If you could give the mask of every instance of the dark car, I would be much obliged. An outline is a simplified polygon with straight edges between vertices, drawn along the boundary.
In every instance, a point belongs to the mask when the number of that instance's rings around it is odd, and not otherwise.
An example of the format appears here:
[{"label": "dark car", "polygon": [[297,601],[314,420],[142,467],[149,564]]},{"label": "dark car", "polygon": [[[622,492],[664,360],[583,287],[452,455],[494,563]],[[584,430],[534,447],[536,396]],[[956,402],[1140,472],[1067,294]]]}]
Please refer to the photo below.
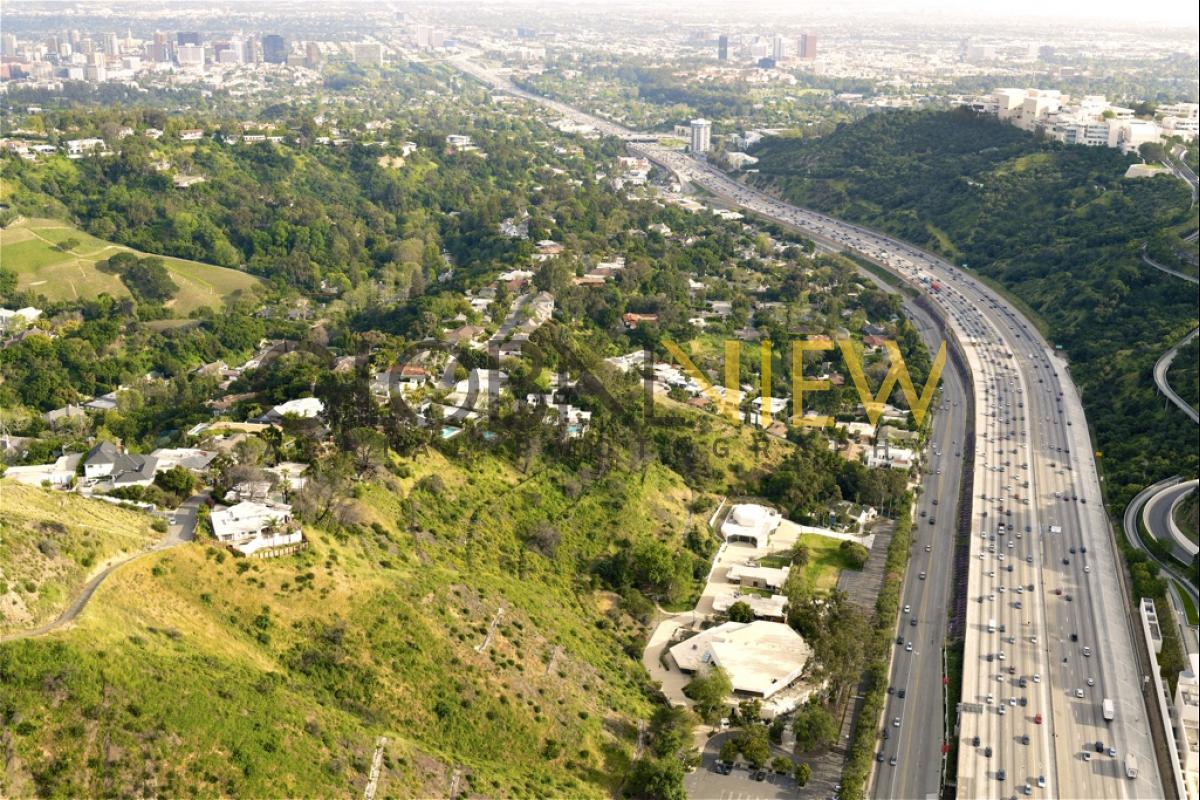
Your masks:
[{"label": "dark car", "polygon": [[980,736],[974,736],[971,743],[973,747],[980,747]]},{"label": "dark car", "polygon": [[986,747],[984,751],[984,756],[989,759],[992,755],[992,749],[990,746]]},{"label": "dark car", "polygon": [[1027,735],[1023,735],[1019,737],[1020,744],[1024,745],[1028,745],[1030,742],[1030,737]]},{"label": "dark car", "polygon": [[885,755],[881,752],[877,752],[875,757],[876,763],[882,763],[885,759]]},{"label": "dark car", "polygon": [[766,770],[761,769],[754,772],[752,776],[753,780],[758,781],[764,781],[767,776]]},{"label": "dark car", "polygon": [[1095,752],[1100,753],[1104,753],[1105,750],[1103,741],[1096,741],[1094,746]]},{"label": "dark car", "polygon": [[1006,780],[1006,772],[1004,769],[1000,769],[997,774],[997,780],[1002,782]]},{"label": "dark car", "polygon": [[1075,631],[1070,634],[1070,639],[1073,643],[1078,641],[1078,635]]},{"label": "dark car", "polygon": [[906,690],[904,689],[900,689],[897,693],[897,697],[900,699],[905,699],[906,695]]},{"label": "dark car", "polygon": [[717,762],[715,769],[718,773],[724,775],[730,775],[733,769],[732,765],[722,762]]},{"label": "dark car", "polygon": [[915,627],[918,623],[917,619],[914,617],[910,619],[910,626],[914,626]]}]

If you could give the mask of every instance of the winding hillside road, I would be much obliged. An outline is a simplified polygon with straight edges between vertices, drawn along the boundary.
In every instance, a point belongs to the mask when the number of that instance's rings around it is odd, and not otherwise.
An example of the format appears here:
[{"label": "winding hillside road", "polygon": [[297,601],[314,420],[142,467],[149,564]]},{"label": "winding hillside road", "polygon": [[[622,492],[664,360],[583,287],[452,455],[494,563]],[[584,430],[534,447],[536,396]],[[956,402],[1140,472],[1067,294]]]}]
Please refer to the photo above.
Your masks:
[{"label": "winding hillside road", "polygon": [[1167,380],[1167,373],[1179,350],[1195,338],[1200,328],[1195,328],[1187,336],[1161,356],[1154,366],[1153,377],[1157,387],[1171,402],[1191,418],[1194,423],[1200,424],[1200,412],[1174,391]]},{"label": "winding hillside road", "polygon": [[132,562],[154,553],[160,552],[186,542],[194,540],[199,504],[206,499],[206,495],[198,494],[186,501],[173,515],[177,522],[170,526],[163,540],[149,548],[126,556],[110,564],[90,579],[62,613],[57,618],[40,626],[28,630],[12,632],[0,637],[0,643],[39,637],[63,628],[72,623],[86,607],[99,586],[115,571]]}]

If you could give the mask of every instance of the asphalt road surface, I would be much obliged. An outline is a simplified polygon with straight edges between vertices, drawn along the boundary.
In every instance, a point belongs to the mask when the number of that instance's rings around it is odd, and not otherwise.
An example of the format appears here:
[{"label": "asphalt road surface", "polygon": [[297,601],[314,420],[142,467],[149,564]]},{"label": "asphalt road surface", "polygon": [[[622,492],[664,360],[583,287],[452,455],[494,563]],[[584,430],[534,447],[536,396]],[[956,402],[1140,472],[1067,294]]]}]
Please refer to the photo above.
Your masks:
[{"label": "asphalt road surface", "polygon": [[[942,746],[945,739],[943,661],[953,575],[957,511],[962,474],[962,461],[966,422],[966,390],[957,371],[948,361],[942,375],[940,406],[936,407],[931,437],[924,455],[925,474],[922,483],[907,578],[902,593],[897,635],[904,638],[904,644],[895,643],[885,715],[886,724],[900,716],[903,726],[890,728],[889,739],[880,741],[872,794],[876,798],[924,798],[938,795],[941,780]],[[908,301],[905,308],[931,352],[936,353],[942,338],[941,331],[927,312]]]},{"label": "asphalt road surface", "polygon": [[167,533],[163,540],[148,549],[128,555],[106,567],[89,580],[61,614],[53,620],[33,629],[6,634],[0,641],[7,641],[39,637],[60,629],[72,623],[89,603],[97,589],[113,572],[134,560],[194,539],[198,506],[208,495],[196,495],[184,503],[178,511],[165,515],[176,521],[169,524]]},{"label": "asphalt road surface", "polygon": [[[455,62],[481,80],[546,105],[562,115],[625,139],[631,152],[644,156],[680,178],[761,216],[803,229],[808,235],[885,263],[890,270],[928,292],[946,310],[969,361],[976,393],[976,455],[971,552],[957,796],[1007,798],[1022,793],[1045,798],[1158,798],[1164,795],[1152,744],[1114,539],[1106,516],[1082,404],[1065,364],[1032,326],[994,291],[952,265],[896,239],[792,205],[741,184],[712,167],[677,151],[644,141],[647,136],[513,88],[506,79],[461,58]],[[1108,723],[1101,716],[1102,698],[1113,700],[1116,717]],[[1140,768],[1136,779],[1125,778],[1124,765],[1132,753]],[[930,775],[941,770],[939,761],[916,765]],[[1084,755],[1100,741],[1106,753]]]}]

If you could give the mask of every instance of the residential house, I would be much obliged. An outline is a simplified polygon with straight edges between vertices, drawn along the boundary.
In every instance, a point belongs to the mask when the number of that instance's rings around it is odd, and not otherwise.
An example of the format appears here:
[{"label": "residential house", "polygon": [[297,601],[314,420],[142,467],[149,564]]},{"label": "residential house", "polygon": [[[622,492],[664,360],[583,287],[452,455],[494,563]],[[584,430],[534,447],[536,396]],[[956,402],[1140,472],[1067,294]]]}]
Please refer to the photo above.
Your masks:
[{"label": "residential house", "polygon": [[320,399],[309,397],[292,400],[275,406],[260,417],[263,422],[276,422],[288,416],[292,416],[307,419],[316,418],[324,412],[324,404]]},{"label": "residential house", "polygon": [[210,464],[217,456],[218,452],[194,448],[161,448],[153,451],[150,455],[158,460],[157,471],[164,471],[179,466],[198,474],[205,472]]},{"label": "residential house", "polygon": [[624,326],[628,329],[635,329],[643,324],[658,324],[658,314],[647,314],[628,312],[623,315]]},{"label": "residential house", "polygon": [[99,484],[107,484],[112,488],[120,488],[126,486],[148,486],[153,480],[157,467],[157,457],[127,454],[121,448],[109,442],[102,442],[91,449],[83,459],[84,469],[84,477],[89,481]]},{"label": "residential house", "polygon": [[0,307],[0,332],[6,332],[26,327],[36,321],[44,313],[39,309],[32,307],[25,307],[15,310]]},{"label": "residential house", "polygon": [[52,464],[17,466],[9,466],[3,476],[31,486],[40,486],[47,484],[56,488],[68,488],[75,477],[82,454],[76,453],[61,456]]},{"label": "residential house", "polygon": [[788,398],[772,397],[768,398],[758,397],[752,401],[749,415],[751,424],[760,427],[764,427],[764,406],[772,421],[784,420],[789,403]]},{"label": "residential house", "polygon": [[295,545],[303,541],[303,533],[298,524],[293,521],[290,505],[279,503],[242,501],[231,507],[213,511],[210,516],[213,534],[217,540],[244,555],[251,555],[267,550]]}]

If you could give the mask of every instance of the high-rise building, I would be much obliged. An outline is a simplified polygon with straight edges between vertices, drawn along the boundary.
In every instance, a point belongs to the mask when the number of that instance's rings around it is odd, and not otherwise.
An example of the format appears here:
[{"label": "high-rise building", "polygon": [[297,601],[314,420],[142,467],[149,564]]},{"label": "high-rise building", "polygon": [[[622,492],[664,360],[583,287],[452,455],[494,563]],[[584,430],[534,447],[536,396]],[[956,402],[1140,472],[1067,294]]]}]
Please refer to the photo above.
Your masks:
[{"label": "high-rise building", "polygon": [[165,32],[155,32],[153,36],[153,41],[150,48],[150,56],[153,61],[159,63],[163,63],[170,60],[170,46],[168,37]]},{"label": "high-rise building", "polygon": [[262,37],[263,60],[268,63],[283,64],[287,61],[288,50],[286,42],[282,36],[273,34],[269,34]]},{"label": "high-rise building", "polygon": [[806,60],[814,60],[817,55],[817,35],[804,33],[800,37],[800,49],[799,58]]},{"label": "high-rise building", "polygon": [[727,35],[721,34],[718,39],[718,58],[720,61],[724,61],[728,60],[728,46],[729,40]]},{"label": "high-rise building", "polygon": [[217,43],[213,45],[213,51],[214,61],[221,64],[237,64],[242,63],[244,54],[244,47],[242,41],[236,37],[227,42]]},{"label": "high-rise building", "polygon": [[366,66],[381,65],[383,62],[383,52],[381,44],[369,43],[356,43],[353,49],[354,63],[360,66]]},{"label": "high-rise building", "polygon": [[703,118],[692,120],[690,124],[691,140],[691,151],[694,153],[704,153],[708,152],[711,146],[711,122]]},{"label": "high-rise building", "polygon": [[16,56],[17,40],[14,34],[5,32],[0,37],[0,55],[8,57]]},{"label": "high-rise building", "polygon": [[433,35],[433,28],[428,25],[417,25],[414,34],[415,43],[418,48],[425,49],[432,47]]},{"label": "high-rise building", "polygon": [[204,48],[202,45],[192,44],[181,44],[176,49],[176,56],[180,66],[189,69],[203,69],[205,61]]},{"label": "high-rise building", "polygon": [[776,35],[773,40],[772,53],[772,58],[777,64],[787,59],[789,55],[789,43],[787,39],[780,35]]},{"label": "high-rise building", "polygon": [[198,45],[202,44],[201,34],[197,32],[178,32],[176,38],[176,43],[179,45]]},{"label": "high-rise building", "polygon": [[112,33],[104,33],[102,38],[103,40],[103,49],[106,56],[118,56],[120,52],[117,33]]},{"label": "high-rise building", "polygon": [[315,68],[320,65],[322,58],[319,45],[316,42],[310,41],[306,43],[305,56],[305,65],[310,68]]}]

